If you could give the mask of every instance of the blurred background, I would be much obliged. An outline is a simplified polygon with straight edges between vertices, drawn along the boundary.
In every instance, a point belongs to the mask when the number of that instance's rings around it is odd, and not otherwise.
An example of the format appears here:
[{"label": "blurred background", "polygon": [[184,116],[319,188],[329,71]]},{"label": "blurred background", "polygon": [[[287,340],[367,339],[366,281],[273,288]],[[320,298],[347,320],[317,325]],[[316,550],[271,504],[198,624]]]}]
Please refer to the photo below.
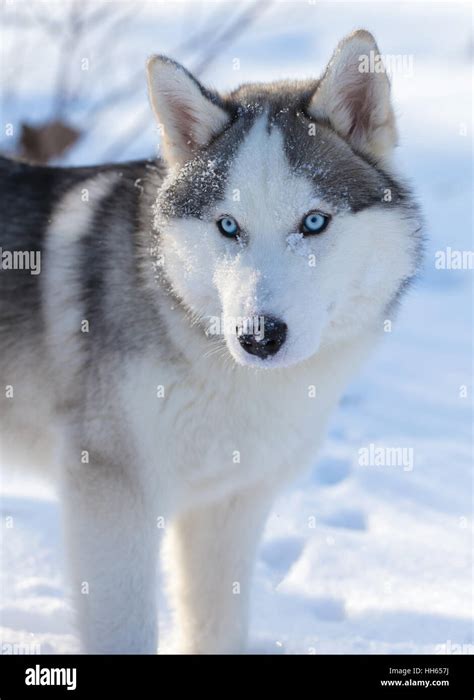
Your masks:
[{"label": "blurred background", "polygon": [[231,89],[242,81],[319,76],[340,37],[358,27],[366,27],[375,34],[382,53],[408,57],[413,68],[392,74],[396,103],[404,110],[406,104],[418,117],[410,130],[412,137],[415,125],[421,138],[435,117],[438,128],[453,121],[467,94],[467,81],[473,49],[469,5],[455,2],[321,2],[317,0],[245,0],[240,2],[187,0],[3,0],[1,22],[1,58],[2,118],[9,128],[1,131],[0,148],[3,152],[19,153],[37,161],[76,165],[147,156],[154,152],[157,139],[147,100],[144,68],[147,55],[163,52],[181,62],[202,80],[220,89]]},{"label": "blurred background", "polygon": [[[415,187],[425,214],[427,241],[425,263],[419,281],[406,298],[397,320],[362,374],[347,391],[332,422],[324,452],[315,460],[314,472],[281,498],[268,522],[256,572],[250,649],[270,653],[473,653],[472,618],[472,425],[472,271],[467,264],[458,268],[436,266],[437,252],[472,250],[472,65],[473,49],[471,3],[455,2],[322,2],[318,0],[252,0],[237,2],[94,0],[2,0],[0,40],[1,121],[0,152],[48,164],[77,165],[155,156],[160,141],[147,100],[144,66],[147,55],[162,52],[183,63],[205,83],[225,91],[247,81],[319,76],[341,37],[361,26],[374,33],[382,54],[400,57],[390,74],[400,135],[397,166]],[[53,491],[36,483],[4,477],[1,484],[3,527],[0,615],[0,641],[46,652],[74,652],[78,646],[62,581],[59,515]],[[394,466],[362,466],[358,450],[371,445],[412,449],[415,460],[412,471]],[[162,649],[172,650],[169,611],[162,601]],[[4,529],[8,517],[16,526]]]}]

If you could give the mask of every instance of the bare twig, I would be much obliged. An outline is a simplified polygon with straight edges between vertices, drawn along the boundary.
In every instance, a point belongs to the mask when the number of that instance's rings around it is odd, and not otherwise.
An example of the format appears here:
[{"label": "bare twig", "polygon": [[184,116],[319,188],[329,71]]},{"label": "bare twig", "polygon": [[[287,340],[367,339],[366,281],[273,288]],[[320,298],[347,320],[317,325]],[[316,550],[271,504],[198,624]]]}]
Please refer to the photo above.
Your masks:
[{"label": "bare twig", "polygon": [[66,30],[62,32],[60,48],[57,68],[56,83],[53,100],[52,115],[59,118],[64,112],[67,104],[69,77],[73,56],[73,52],[70,46],[77,46],[83,29],[83,20],[81,15],[80,6],[81,0],[72,0],[68,15],[67,26]]},{"label": "bare twig", "polygon": [[222,48],[229,42],[235,42],[238,36],[266,10],[270,7],[272,0],[256,0],[253,4],[243,11],[240,16],[209,45],[200,61],[194,69],[194,72],[197,76],[202,75],[209,66],[216,58]]},{"label": "bare twig", "polygon": [[[94,22],[101,21],[100,25],[89,26],[90,20],[88,16],[84,21],[85,31],[90,42],[91,33],[99,31],[99,35],[94,38],[95,42],[103,46],[114,45],[116,36],[125,25],[130,22],[131,16],[135,19],[141,7],[134,2],[125,5],[125,12],[121,11],[115,16],[104,11],[93,13]],[[126,90],[121,86],[108,93],[89,108],[84,118],[91,119],[101,110],[116,102],[129,97],[136,92],[140,75],[137,71],[132,77]],[[77,81],[73,87],[69,87],[68,104],[68,109],[72,109],[78,102],[81,97],[81,84]],[[111,59],[108,51],[103,58],[104,64]],[[106,67],[107,73],[110,69],[110,63]],[[94,70],[98,70],[97,64]]]},{"label": "bare twig", "polygon": [[[86,36],[89,43],[93,33],[95,42],[103,46],[115,46],[118,32],[140,11],[140,4],[131,0],[126,4],[105,2],[97,3],[90,0],[69,0],[70,4],[64,23],[33,3],[10,17],[9,21],[23,28],[37,24],[49,38],[59,43],[57,69],[54,83],[51,112],[51,119],[67,123],[66,116],[79,106],[83,91],[80,71],[74,73],[73,68],[79,52],[84,46]],[[183,56],[187,57],[187,62],[198,76],[204,73],[218,56],[270,7],[272,0],[255,0],[240,9],[238,3],[220,4],[207,18],[205,24],[178,43],[171,54],[179,59]],[[82,118],[92,124],[91,129],[98,129],[109,108],[136,97],[144,90],[143,69],[142,65],[123,83],[106,90],[106,94],[81,111]],[[149,112],[148,107],[140,111],[134,124],[117,137],[106,150],[104,156],[115,160],[149,125]],[[12,72],[17,87],[18,65],[19,61],[18,57],[6,63],[16,67]],[[110,62],[110,52],[101,53],[99,60]]]},{"label": "bare twig", "polygon": [[[119,86],[95,102],[86,112],[85,119],[91,119],[101,112],[105,108],[126,100],[137,94],[137,92],[143,89],[143,66],[140,66],[127,80],[126,84]],[[202,46],[208,44],[210,37],[216,36],[221,19],[222,13],[222,7],[219,7],[218,11],[214,13],[203,29],[197,31],[170,51],[171,56],[180,56],[189,52],[196,52],[196,46]]]},{"label": "bare twig", "polygon": [[[236,41],[240,34],[266,10],[271,6],[273,0],[257,0],[233,20],[233,21],[215,40],[206,50],[204,54],[193,69],[194,75],[201,75],[219,55],[219,51],[224,46]],[[130,129],[123,134],[108,148],[107,152],[109,160],[114,160],[118,158],[131,141],[147,127],[150,118],[148,109],[142,119]],[[205,36],[209,29],[205,28],[203,32]]]}]

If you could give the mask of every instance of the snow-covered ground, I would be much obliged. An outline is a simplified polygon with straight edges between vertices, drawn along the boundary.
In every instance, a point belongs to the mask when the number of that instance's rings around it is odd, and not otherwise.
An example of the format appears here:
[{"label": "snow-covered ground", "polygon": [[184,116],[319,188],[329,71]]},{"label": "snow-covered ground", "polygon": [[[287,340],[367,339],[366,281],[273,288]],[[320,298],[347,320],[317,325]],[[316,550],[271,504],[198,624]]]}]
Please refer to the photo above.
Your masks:
[{"label": "snow-covered ground", "polygon": [[[472,44],[468,3],[327,3],[276,3],[242,39],[225,51],[206,76],[217,86],[230,87],[243,80],[319,74],[339,37],[361,25],[373,30],[383,53],[413,55],[413,75],[393,74],[393,86],[401,136],[400,165],[416,186],[426,215],[428,240],[425,268],[417,286],[411,290],[397,319],[355,383],[347,391],[332,421],[324,452],[316,459],[313,473],[282,496],[269,519],[256,570],[250,649],[270,653],[392,653],[473,652],[472,603],[472,321],[472,271],[435,269],[436,250],[472,250],[470,65]],[[78,646],[62,576],[60,517],[54,494],[44,485],[8,477],[5,472],[2,483],[2,562],[0,596],[0,640],[6,652],[15,643],[46,653],[76,651]],[[126,56],[140,64],[147,53],[165,52],[181,40],[207,9],[196,2],[174,12],[147,4]],[[359,451],[372,446],[405,448],[406,466],[364,466]],[[106,124],[72,151],[68,162],[95,162],[96,144],[108,136]],[[131,144],[124,157],[148,155],[154,138],[151,117],[150,128]],[[161,649],[170,649],[170,617],[164,601],[161,622]],[[240,72],[229,69],[235,56],[241,59]],[[26,79],[23,105],[33,98]],[[133,111],[120,116],[121,125],[134,119]]]}]

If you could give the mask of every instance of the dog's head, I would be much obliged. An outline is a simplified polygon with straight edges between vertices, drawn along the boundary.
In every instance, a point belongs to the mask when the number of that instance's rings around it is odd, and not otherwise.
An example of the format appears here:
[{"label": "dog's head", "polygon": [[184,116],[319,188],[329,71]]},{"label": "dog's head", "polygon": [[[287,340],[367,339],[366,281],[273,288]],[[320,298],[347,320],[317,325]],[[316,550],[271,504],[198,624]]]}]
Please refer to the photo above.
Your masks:
[{"label": "dog's head", "polygon": [[160,125],[168,175],[158,195],[156,223],[166,276],[174,292],[211,335],[220,332],[230,353],[238,364],[260,367],[285,367],[314,355],[322,344],[330,344],[376,327],[415,271],[419,228],[416,209],[406,188],[390,174],[389,158],[397,140],[388,78],[377,61],[377,71],[367,70],[369,53],[380,54],[373,38],[367,31],[359,31],[340,42],[321,80],[244,85],[226,96],[208,91],[180,65],[164,57],[151,57],[148,66],[150,99]]}]

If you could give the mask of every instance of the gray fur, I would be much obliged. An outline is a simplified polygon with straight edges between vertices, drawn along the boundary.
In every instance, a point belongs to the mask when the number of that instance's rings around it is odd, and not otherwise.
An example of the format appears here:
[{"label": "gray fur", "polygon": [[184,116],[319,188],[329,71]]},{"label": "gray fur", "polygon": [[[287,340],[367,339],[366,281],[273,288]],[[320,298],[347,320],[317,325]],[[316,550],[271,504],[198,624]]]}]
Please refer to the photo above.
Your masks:
[{"label": "gray fur", "polygon": [[[353,213],[374,205],[413,207],[410,190],[365,155],[355,151],[326,123],[316,121],[307,114],[307,106],[320,81],[287,81],[267,84],[246,84],[222,98],[221,106],[229,112],[230,125],[181,170],[179,174],[161,193],[159,203],[163,214],[175,217],[201,217],[206,209],[219,201],[225,188],[226,174],[232,168],[232,160],[245,136],[259,117],[267,115],[268,129],[279,128],[284,136],[286,153],[292,169],[313,180],[315,192],[340,209],[350,209]],[[387,189],[391,194],[391,201],[384,201]],[[314,128],[314,136],[309,130]]]},{"label": "gray fur", "polygon": [[[142,337],[159,326],[156,305],[148,298],[149,289],[136,284],[140,258],[147,254],[152,232],[152,204],[158,190],[158,205],[163,215],[181,218],[198,217],[223,196],[227,174],[242,142],[257,118],[266,113],[269,130],[279,128],[284,136],[286,154],[292,168],[311,179],[318,194],[338,208],[357,212],[369,206],[403,206],[411,210],[416,206],[407,187],[369,159],[354,150],[326,124],[316,122],[308,116],[306,108],[318,85],[318,80],[245,85],[219,99],[219,103],[230,115],[230,125],[159,190],[166,171],[163,162],[143,162],[88,168],[42,168],[0,159],[0,202],[4,219],[0,235],[0,245],[7,250],[42,250],[44,233],[55,206],[72,186],[98,173],[115,172],[121,179],[96,213],[92,229],[82,242],[79,262],[83,291],[82,301],[85,316],[95,330],[95,342],[101,340],[101,348],[133,350],[157,339]],[[40,279],[19,270],[0,273],[0,328],[2,332],[1,348],[5,351],[17,340],[41,333],[42,323]],[[126,347],[122,349],[125,325],[134,330],[127,334]],[[384,202],[384,192],[391,191],[391,201]],[[109,313],[112,303],[115,314]]]},{"label": "gray fur", "polygon": [[[409,190],[376,162],[356,151],[325,122],[311,120],[307,108],[318,81],[244,86],[224,97],[191,87],[194,103],[177,111],[185,146],[173,161],[173,129],[165,129],[167,167],[162,160],[83,168],[40,168],[0,158],[1,249],[42,252],[41,274],[33,277],[28,270],[0,270],[0,386],[14,386],[14,402],[6,394],[0,398],[1,437],[28,444],[29,459],[44,468],[56,462],[61,471],[66,529],[83,647],[87,652],[153,653],[156,648],[155,592],[157,516],[177,527],[177,596],[185,639],[182,649],[192,652],[239,651],[245,644],[247,594],[256,545],[272,500],[283,485],[312,464],[328,418],[344,386],[379,334],[382,308],[398,289],[398,297],[415,271],[414,259],[420,252],[417,209]],[[216,315],[231,319],[263,313],[285,324],[285,344],[267,361],[245,351],[234,333],[225,329],[216,340],[205,333],[204,320]],[[215,225],[216,204],[223,199],[230,204],[240,176],[250,178],[239,210],[253,234],[243,246],[220,235]],[[330,202],[336,228],[334,240],[287,231],[292,219],[305,215],[315,198]],[[255,132],[271,156],[255,169],[259,153],[252,138],[239,150],[258,118]],[[182,74],[179,70],[161,95],[164,103]],[[194,142],[186,138],[193,125],[203,126]],[[308,387],[318,387],[318,401],[306,400]],[[231,582],[242,582],[242,596],[231,595]],[[90,581],[90,596],[79,595],[81,581]],[[318,265],[308,265],[310,250]]]},{"label": "gray fur", "polygon": [[[77,273],[84,296],[78,301],[94,332],[95,348],[100,341],[100,351],[124,346],[119,340],[126,337],[122,329],[132,327],[134,332],[128,335],[127,350],[132,342],[137,346],[142,342],[143,329],[156,328],[154,304],[145,304],[136,286],[138,246],[142,244],[138,234],[141,230],[151,232],[151,206],[163,173],[163,166],[146,161],[118,165],[81,168],[48,168],[33,166],[0,158],[0,202],[4,216],[0,234],[0,246],[5,250],[36,250],[41,251],[43,270],[39,276],[31,276],[28,270],[0,270],[0,356],[25,344],[30,344],[35,337],[42,338],[43,316],[41,283],[48,271],[44,253],[44,237],[56,206],[72,187],[86,181],[92,176],[107,172],[114,172],[120,180],[95,214],[93,227],[81,242]],[[118,296],[121,303],[108,318],[112,321],[106,322],[107,310],[111,310],[112,300]],[[152,323],[144,323],[143,313]]]},{"label": "gray fur", "polygon": [[[84,317],[94,329],[94,346],[99,351],[128,352],[157,341],[159,334],[159,313],[149,288],[140,278],[139,269],[148,254],[152,239],[152,205],[158,191],[157,205],[165,216],[182,218],[199,217],[223,196],[227,174],[242,142],[257,118],[266,113],[269,130],[279,128],[284,136],[286,154],[292,168],[312,180],[316,192],[337,207],[355,212],[370,206],[403,206],[409,209],[417,208],[408,188],[366,157],[355,151],[326,124],[316,122],[307,115],[306,107],[318,85],[318,80],[244,85],[219,100],[219,104],[231,115],[228,127],[160,189],[166,170],[161,160],[82,168],[41,168],[0,158],[0,202],[4,219],[0,234],[0,246],[7,250],[42,250],[44,234],[55,207],[70,188],[96,174],[113,171],[120,179],[95,214],[94,223],[88,235],[81,241],[78,274],[82,280]],[[30,342],[32,335],[42,335],[41,279],[21,270],[0,272],[0,349],[5,353],[17,343]],[[384,194],[389,188],[392,200],[384,202]]]}]

